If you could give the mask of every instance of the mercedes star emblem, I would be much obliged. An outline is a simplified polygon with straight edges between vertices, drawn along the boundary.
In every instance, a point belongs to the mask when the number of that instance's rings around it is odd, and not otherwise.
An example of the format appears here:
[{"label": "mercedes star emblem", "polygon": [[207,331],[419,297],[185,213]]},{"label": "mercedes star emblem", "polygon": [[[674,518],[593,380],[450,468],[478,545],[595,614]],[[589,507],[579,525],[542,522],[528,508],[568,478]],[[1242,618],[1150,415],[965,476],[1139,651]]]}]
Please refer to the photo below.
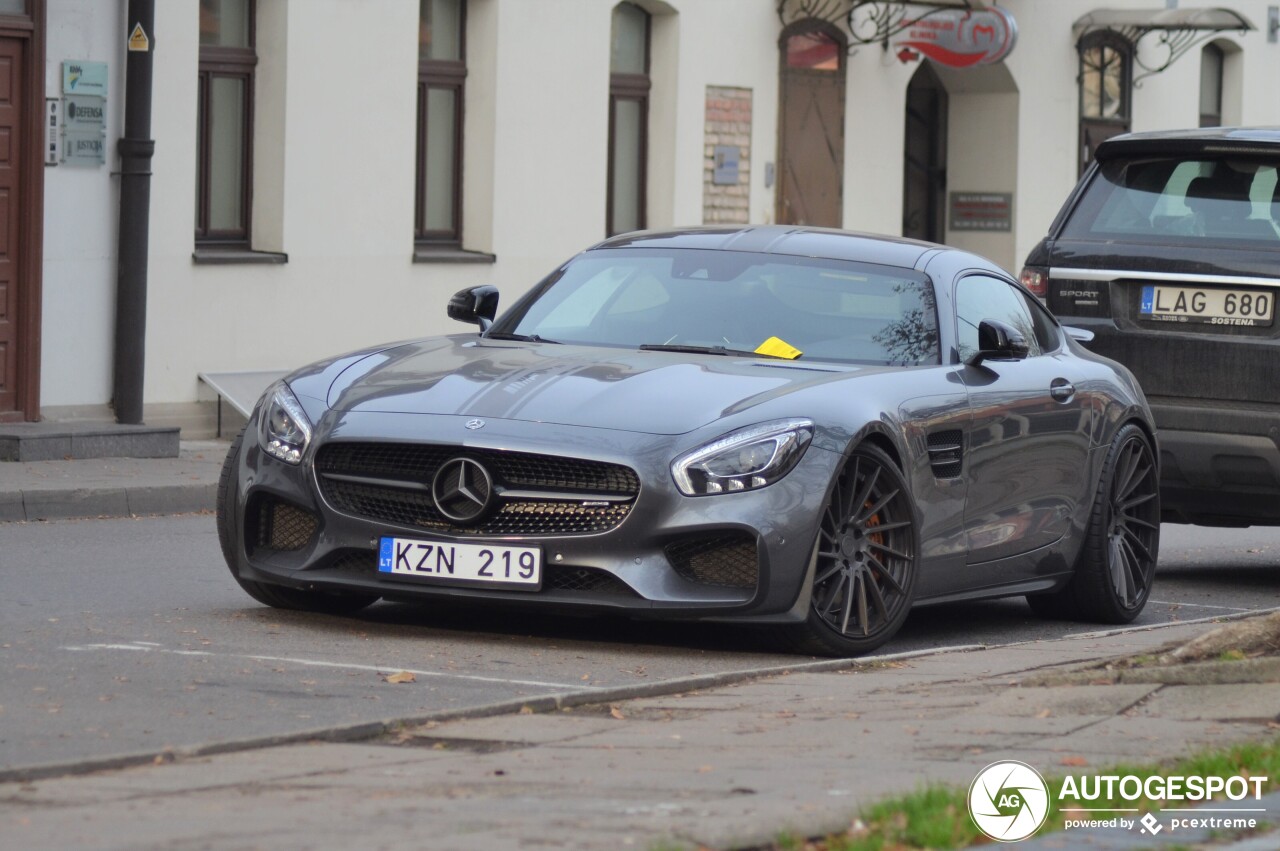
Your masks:
[{"label": "mercedes star emblem", "polygon": [[432,483],[432,495],[437,508],[447,519],[459,524],[473,523],[482,519],[490,505],[493,492],[492,477],[482,464],[470,458],[460,457],[445,462],[436,473]]},{"label": "mercedes star emblem", "polygon": [[481,419],[472,419],[466,422],[465,427],[469,430],[476,430],[485,427],[485,421]]}]

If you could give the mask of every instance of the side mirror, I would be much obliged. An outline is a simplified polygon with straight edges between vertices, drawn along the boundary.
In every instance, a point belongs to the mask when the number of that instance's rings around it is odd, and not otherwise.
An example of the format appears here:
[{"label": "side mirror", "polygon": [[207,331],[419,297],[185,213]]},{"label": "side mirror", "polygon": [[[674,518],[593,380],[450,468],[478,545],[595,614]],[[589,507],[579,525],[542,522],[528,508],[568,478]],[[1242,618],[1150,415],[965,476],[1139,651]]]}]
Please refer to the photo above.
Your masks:
[{"label": "side mirror", "polygon": [[1012,361],[1025,359],[1028,355],[1030,347],[1026,338],[1021,331],[1005,323],[994,320],[985,320],[979,323],[978,334],[978,352],[971,357],[968,363],[974,366],[980,365],[984,360]]},{"label": "side mirror", "polygon": [[478,324],[482,333],[488,330],[496,315],[499,298],[499,291],[495,286],[483,285],[469,288],[458,292],[448,301],[447,312],[449,318],[462,322]]}]

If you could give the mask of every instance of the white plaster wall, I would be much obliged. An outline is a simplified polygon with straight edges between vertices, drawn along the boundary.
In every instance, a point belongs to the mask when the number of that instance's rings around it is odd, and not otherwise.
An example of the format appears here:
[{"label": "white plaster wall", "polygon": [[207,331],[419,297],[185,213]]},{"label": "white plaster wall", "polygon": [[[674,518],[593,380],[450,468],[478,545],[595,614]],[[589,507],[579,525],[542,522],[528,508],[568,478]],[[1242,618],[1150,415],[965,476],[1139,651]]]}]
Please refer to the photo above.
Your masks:
[{"label": "white plaster wall", "polygon": [[41,374],[41,406],[102,405],[110,400],[113,362],[118,206],[118,179],[110,175],[117,166],[114,143],[122,133],[124,97],[123,50],[124,4],[99,0],[49,0],[45,76],[46,98],[62,97],[62,61],[83,60],[108,63],[109,78],[106,105],[107,162],[100,166],[66,165],[45,167],[44,245]]},{"label": "white plaster wall", "polygon": [[[255,247],[288,253],[287,265],[208,266],[192,264],[199,0],[157,2],[153,135],[157,141],[152,188],[146,394],[148,405],[195,401],[199,371],[286,367],[375,342],[463,329],[445,318],[444,302],[456,289],[485,282],[500,285],[506,305],[566,258],[605,235],[609,39],[612,3],[607,0],[470,0],[463,247],[497,255],[494,264],[412,263],[417,0],[260,0],[254,229]],[[659,14],[654,29],[650,204],[652,225],[693,225],[701,221],[705,94],[707,85],[743,87],[753,92],[751,220],[773,220],[775,187],[765,185],[767,168],[777,157],[778,19],[774,0],[644,0]],[[996,188],[960,183],[1010,180],[1015,187],[1013,253],[987,250],[1015,271],[1076,181],[1078,89],[1072,21],[1098,4],[1091,0],[1002,0],[1020,22],[1019,45],[1006,61],[1018,94],[990,104],[977,94],[953,102],[952,189]],[[46,171],[43,405],[99,405],[110,398],[115,273],[116,189],[112,162],[98,169],[53,168]],[[868,45],[849,58],[845,136],[844,226],[890,234],[900,232],[905,90],[914,67]],[[113,64],[108,138],[118,137],[121,112],[123,0],[49,0],[49,91],[58,90],[57,64],[64,58],[97,59]],[[1258,32],[1233,38],[1240,46],[1240,111],[1243,122],[1280,124],[1280,49]],[[1146,130],[1195,122],[1199,64],[1192,55],[1135,92],[1134,127]],[[1235,0],[1232,6],[1264,26],[1267,0]],[[998,176],[984,173],[984,157],[1003,160]],[[1151,0],[1114,0],[1111,4],[1150,8]]]}]

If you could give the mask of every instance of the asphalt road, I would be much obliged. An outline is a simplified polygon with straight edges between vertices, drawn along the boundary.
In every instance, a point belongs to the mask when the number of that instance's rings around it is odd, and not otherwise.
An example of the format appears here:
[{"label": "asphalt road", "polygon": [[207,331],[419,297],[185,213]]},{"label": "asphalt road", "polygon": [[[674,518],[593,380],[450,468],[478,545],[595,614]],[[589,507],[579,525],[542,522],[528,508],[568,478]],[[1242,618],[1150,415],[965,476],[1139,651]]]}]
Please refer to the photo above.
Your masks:
[{"label": "asphalt road", "polygon": [[[774,651],[757,631],[721,625],[632,622],[617,619],[548,617],[381,603],[355,617],[342,618],[272,610],[257,605],[236,587],[222,563],[211,516],[0,524],[0,776],[15,769],[255,739],[557,694],[635,685],[806,661]],[[1138,626],[1280,607],[1280,529],[1221,530],[1166,525],[1157,585]],[[1096,631],[1096,626],[1038,620],[1020,599],[918,609],[885,652],[895,653],[956,645],[1016,643]],[[387,675],[412,671],[413,683],[389,684]]]}]

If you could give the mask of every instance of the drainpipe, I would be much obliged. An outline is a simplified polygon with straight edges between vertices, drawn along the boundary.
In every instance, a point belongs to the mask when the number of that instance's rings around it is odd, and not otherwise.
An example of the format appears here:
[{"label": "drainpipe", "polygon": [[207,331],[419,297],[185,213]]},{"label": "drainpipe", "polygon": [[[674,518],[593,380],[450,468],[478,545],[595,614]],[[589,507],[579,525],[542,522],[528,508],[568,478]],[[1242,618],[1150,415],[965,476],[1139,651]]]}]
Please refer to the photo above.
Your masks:
[{"label": "drainpipe", "polygon": [[151,137],[152,86],[155,0],[128,0],[125,100],[124,136],[117,142],[120,161],[120,193],[113,399],[117,422],[127,424],[142,424],[143,415],[150,178],[155,144]]}]

